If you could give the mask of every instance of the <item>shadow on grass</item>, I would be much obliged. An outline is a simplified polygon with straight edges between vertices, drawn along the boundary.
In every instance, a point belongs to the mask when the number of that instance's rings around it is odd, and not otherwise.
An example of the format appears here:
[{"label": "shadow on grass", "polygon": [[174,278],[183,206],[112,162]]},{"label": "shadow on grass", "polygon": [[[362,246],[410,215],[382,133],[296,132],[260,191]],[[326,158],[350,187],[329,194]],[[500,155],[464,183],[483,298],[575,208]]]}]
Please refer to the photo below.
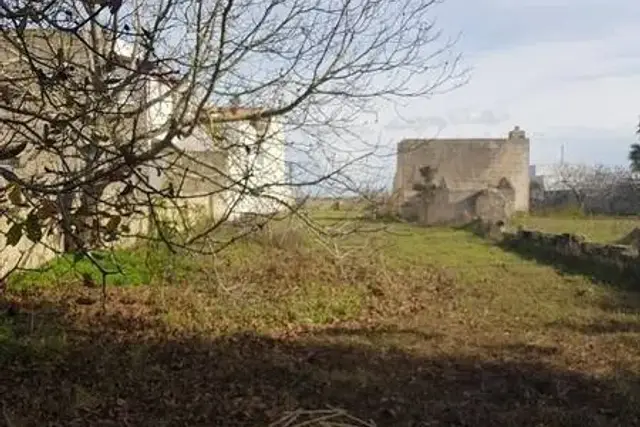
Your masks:
[{"label": "shadow on grass", "polygon": [[516,239],[505,239],[497,242],[498,246],[504,250],[515,253],[524,259],[531,260],[541,264],[552,266],[561,274],[576,275],[584,276],[595,283],[604,284],[624,291],[640,290],[640,270],[638,266],[621,266],[606,262],[599,262],[592,258],[588,259],[580,255],[564,255],[552,250],[527,244]]},{"label": "shadow on grass", "polygon": [[[552,248],[532,243],[517,236],[512,236],[503,233],[498,225],[488,225],[480,221],[475,221],[456,228],[486,240],[495,244],[503,250],[514,253],[524,259],[534,261],[540,264],[552,266],[561,274],[585,276],[593,282],[607,285],[624,290],[640,290],[640,265],[630,265],[622,266],[603,258],[599,260],[594,257],[586,257],[580,253],[572,254],[564,254]],[[567,234],[557,235],[556,239],[569,239],[573,236]],[[563,244],[568,242],[557,242]]]},{"label": "shadow on grass", "polygon": [[[4,325],[12,325],[13,338],[1,340],[0,399],[6,425],[27,426],[60,425],[113,426],[267,426],[289,410],[339,407],[360,418],[373,420],[378,426],[631,426],[640,423],[640,407],[613,381],[592,378],[575,373],[558,371],[542,363],[517,361],[484,360],[462,355],[453,356],[435,355],[422,357],[399,350],[380,350],[372,346],[341,343],[328,343],[322,335],[312,334],[284,339],[246,333],[210,339],[171,335],[157,323],[123,317],[117,313],[89,319],[89,327],[83,332],[62,321],[56,346],[35,347],[24,340],[32,330],[30,316],[19,313],[8,314],[2,313]],[[501,360],[508,360],[511,352],[536,356],[536,348],[503,348]],[[62,319],[72,307],[52,306],[37,308]],[[329,329],[326,335],[341,336],[359,333],[343,329]]]},{"label": "shadow on grass", "polygon": [[374,339],[390,337],[404,337],[412,339],[418,339],[424,341],[428,341],[442,337],[442,335],[437,333],[428,333],[414,329],[400,328],[394,326],[387,325],[378,327],[359,328],[355,329],[353,328],[335,327],[321,331],[320,335],[329,337],[333,336],[340,337],[348,337],[352,336],[361,338]]},{"label": "shadow on grass", "polygon": [[585,324],[568,322],[566,321],[549,323],[546,327],[566,329],[585,335],[592,336],[596,335],[617,334],[640,334],[640,322],[632,320],[623,321],[615,320],[610,320],[601,322]]},{"label": "shadow on grass", "polygon": [[578,255],[567,255],[551,250],[528,244],[517,239],[507,239],[495,241],[497,245],[502,249],[516,254],[523,259],[534,261],[540,264],[553,267],[558,273],[563,275],[582,276],[597,285],[603,285],[609,287],[611,291],[601,299],[599,306],[604,310],[617,313],[628,313],[632,314],[640,312],[640,265],[634,264],[621,265],[593,257],[589,258]]},{"label": "shadow on grass", "polygon": [[486,346],[483,348],[507,355],[512,357],[529,358],[542,358],[555,355],[561,352],[560,348],[556,346],[546,346],[523,343],[514,343],[498,346],[500,347],[492,346]]}]

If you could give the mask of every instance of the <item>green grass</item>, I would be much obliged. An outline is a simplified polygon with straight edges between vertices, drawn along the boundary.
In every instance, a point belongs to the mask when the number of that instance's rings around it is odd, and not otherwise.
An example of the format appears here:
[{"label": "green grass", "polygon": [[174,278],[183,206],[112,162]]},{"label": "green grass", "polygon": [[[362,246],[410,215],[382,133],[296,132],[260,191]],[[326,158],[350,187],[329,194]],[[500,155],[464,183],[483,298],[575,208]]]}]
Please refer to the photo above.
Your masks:
[{"label": "green grass", "polygon": [[37,269],[19,272],[11,277],[9,286],[19,289],[47,286],[62,286],[81,283],[91,286],[100,286],[104,277],[108,286],[127,286],[150,285],[160,283],[169,276],[174,280],[183,280],[191,274],[193,270],[198,269],[197,260],[185,253],[172,253],[163,244],[154,244],[130,250],[120,249],[90,253],[90,256],[79,256],[71,254],[60,256]]},{"label": "green grass", "polygon": [[606,243],[612,243],[622,238],[636,227],[640,227],[640,219],[636,218],[587,217],[572,218],[570,217],[546,217],[526,216],[516,219],[515,225],[521,225],[526,228],[554,233],[569,233],[582,235],[590,240]]},{"label": "green grass", "polygon": [[95,260],[91,260],[86,257],[78,259],[72,255],[61,256],[46,264],[37,270],[22,272],[12,277],[11,285],[18,288],[26,288],[35,286],[60,285],[78,282],[82,282],[87,279],[97,284],[102,283],[103,272],[105,272],[108,285],[126,286],[150,284],[156,276],[155,266],[148,253],[117,250],[112,252],[99,252],[92,254]]},{"label": "green grass", "polygon": [[[17,419],[28,419],[30,424],[110,421],[115,424],[146,425],[267,425],[286,410],[340,406],[363,418],[373,419],[380,425],[405,425],[430,419],[436,425],[500,426],[575,425],[600,426],[635,425],[640,416],[635,385],[640,375],[640,298],[637,293],[592,281],[589,276],[562,273],[551,266],[524,259],[466,231],[392,224],[380,232],[352,235],[335,247],[321,242],[312,234],[285,222],[215,256],[175,254],[160,250],[117,251],[114,255],[123,272],[112,276],[106,314],[101,312],[99,290],[83,287],[68,258],[53,261],[46,272],[24,274],[14,279],[4,299],[21,310],[15,317],[0,316],[0,360],[14,376],[0,376],[0,399]],[[523,225],[553,232],[575,232],[603,242],[618,239],[635,226],[634,220],[549,218],[518,218]],[[98,280],[99,272],[84,259],[74,267]],[[333,225],[339,214],[333,213],[321,220]],[[24,378],[25,365],[36,370]]]}]

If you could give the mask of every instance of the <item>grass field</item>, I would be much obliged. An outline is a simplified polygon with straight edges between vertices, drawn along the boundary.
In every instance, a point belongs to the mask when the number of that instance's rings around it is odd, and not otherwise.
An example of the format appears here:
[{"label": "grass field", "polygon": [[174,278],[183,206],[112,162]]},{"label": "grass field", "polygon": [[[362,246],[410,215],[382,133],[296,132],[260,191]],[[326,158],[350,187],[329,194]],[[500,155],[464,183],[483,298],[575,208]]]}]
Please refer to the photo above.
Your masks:
[{"label": "grass field", "polygon": [[[115,426],[267,426],[294,409],[342,408],[353,416],[385,426],[640,426],[640,293],[594,282],[585,276],[563,274],[553,267],[524,260],[462,230],[416,228],[397,224],[382,232],[353,236],[341,242],[340,251],[328,251],[299,229],[278,230],[237,245],[217,257],[172,254],[155,247],[115,255],[124,272],[109,278],[107,311],[101,312],[99,278],[86,264],[76,267],[85,277],[75,277],[67,260],[58,260],[49,272],[15,278],[1,296],[5,309],[0,316],[0,420],[10,426],[74,425]],[[632,220],[524,218],[520,222],[540,230],[578,232],[596,240],[615,241],[635,226]]]},{"label": "grass field", "polygon": [[516,224],[520,224],[527,228],[556,233],[570,233],[583,235],[590,240],[606,243],[611,243],[620,239],[636,227],[640,227],[640,219],[636,218],[621,218],[593,217],[572,218],[570,217],[524,217],[516,220]]}]

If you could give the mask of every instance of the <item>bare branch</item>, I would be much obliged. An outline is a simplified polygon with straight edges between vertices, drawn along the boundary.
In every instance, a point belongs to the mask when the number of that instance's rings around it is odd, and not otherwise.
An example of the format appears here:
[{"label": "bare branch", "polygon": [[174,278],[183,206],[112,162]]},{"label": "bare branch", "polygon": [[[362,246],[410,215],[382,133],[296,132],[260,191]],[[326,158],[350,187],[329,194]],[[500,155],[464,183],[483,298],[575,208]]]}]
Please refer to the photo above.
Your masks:
[{"label": "bare branch", "polygon": [[[86,253],[134,238],[158,238],[171,247],[184,249],[221,230],[221,223],[255,211],[272,220],[286,212],[303,217],[292,197],[292,189],[349,184],[346,170],[372,155],[375,145],[361,140],[364,149],[358,150],[350,142],[360,137],[353,125],[363,116],[395,100],[430,96],[465,79],[450,42],[436,29],[431,14],[437,0],[200,0],[137,0],[131,3],[118,0],[55,0],[39,2],[17,0],[0,3],[0,171],[6,232],[12,231],[9,247],[25,239],[41,243],[63,236],[65,250]],[[168,220],[190,236],[178,238],[161,230]],[[207,214],[195,220],[193,212],[203,207]],[[311,228],[313,220],[303,219]]]}]

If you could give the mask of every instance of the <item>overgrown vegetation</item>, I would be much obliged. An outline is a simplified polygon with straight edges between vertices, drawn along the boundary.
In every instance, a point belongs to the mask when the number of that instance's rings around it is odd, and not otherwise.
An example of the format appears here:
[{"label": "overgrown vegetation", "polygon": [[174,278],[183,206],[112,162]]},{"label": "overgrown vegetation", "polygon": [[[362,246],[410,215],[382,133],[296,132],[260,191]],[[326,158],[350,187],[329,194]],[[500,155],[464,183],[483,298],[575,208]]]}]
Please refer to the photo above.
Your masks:
[{"label": "overgrown vegetation", "polygon": [[[100,308],[100,291],[66,268],[72,260],[56,260],[47,273],[22,275],[3,288],[0,321],[0,395],[6,425],[86,424],[91,425],[270,425],[291,410],[290,420],[322,415],[354,425],[374,425],[357,422],[351,416],[385,425],[537,426],[542,425],[627,426],[640,424],[638,399],[640,299],[636,293],[593,282],[589,277],[561,273],[552,267],[525,260],[463,230],[414,228],[403,224],[390,224],[386,232],[345,238],[337,249],[325,245],[307,230],[273,226],[215,256],[165,252],[143,248],[115,254],[124,272],[111,278],[106,312]],[[589,219],[572,225],[588,234],[593,226]],[[527,223],[547,228],[549,219],[524,218]],[[607,229],[616,230],[612,220],[596,220]],[[92,277],[95,272],[80,261],[80,270]],[[343,408],[347,413],[317,411],[329,407]]]}]

